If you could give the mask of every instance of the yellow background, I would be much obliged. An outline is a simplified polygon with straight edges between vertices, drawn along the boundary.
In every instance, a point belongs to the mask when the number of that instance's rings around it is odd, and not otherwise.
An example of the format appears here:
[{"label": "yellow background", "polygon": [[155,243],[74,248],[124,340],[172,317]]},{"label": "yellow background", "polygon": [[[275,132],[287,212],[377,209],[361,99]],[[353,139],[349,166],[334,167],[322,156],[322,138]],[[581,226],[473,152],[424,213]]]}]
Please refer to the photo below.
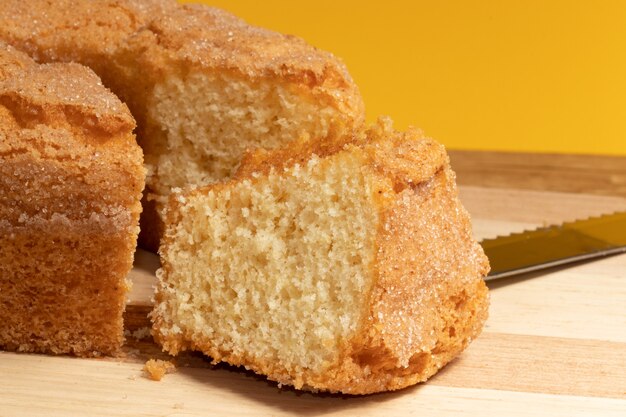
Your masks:
[{"label": "yellow background", "polygon": [[384,114],[392,116],[399,128],[416,125],[451,148],[554,152],[626,154],[626,1],[523,0],[481,1],[367,1],[209,0],[204,2],[231,11],[253,24],[300,36],[315,46],[331,51],[346,62],[364,97],[369,119]]}]

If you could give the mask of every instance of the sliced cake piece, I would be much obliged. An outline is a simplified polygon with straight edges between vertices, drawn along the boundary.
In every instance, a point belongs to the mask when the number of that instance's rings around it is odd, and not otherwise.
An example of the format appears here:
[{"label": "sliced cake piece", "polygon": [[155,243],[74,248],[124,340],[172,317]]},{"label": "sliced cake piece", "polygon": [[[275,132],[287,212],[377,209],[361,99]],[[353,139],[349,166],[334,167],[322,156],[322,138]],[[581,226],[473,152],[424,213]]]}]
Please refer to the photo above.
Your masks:
[{"label": "sliced cake piece", "polygon": [[482,277],[489,271],[488,260],[472,236],[469,216],[458,200],[454,177],[444,147],[414,131],[403,133],[393,131],[386,120],[364,134],[353,136],[343,148],[317,148],[306,142],[281,151],[258,153],[247,159],[236,180],[174,195],[170,199],[155,308],[152,314],[154,336],[171,355],[186,350],[200,350],[217,362],[223,361],[265,374],[269,379],[301,389],[363,394],[399,389],[425,380],[460,353],[481,330],[487,316],[488,292]]},{"label": "sliced cake piece", "polygon": [[77,64],[55,64],[39,65],[22,53],[0,43],[0,349],[28,352],[71,353],[82,356],[91,356],[117,353],[123,341],[122,315],[128,286],[125,278],[131,267],[137,238],[141,196],[145,176],[142,153],[132,132],[135,123],[126,106],[102,85],[99,78],[89,69]]},{"label": "sliced cake piece", "polygon": [[78,62],[92,68],[103,80],[105,85],[127,103],[138,123],[137,139],[144,151],[148,173],[140,239],[145,247],[156,251],[160,237],[162,208],[172,188],[209,184],[229,177],[235,172],[246,148],[277,148],[304,134],[317,138],[325,136],[329,130],[341,126],[352,128],[364,121],[363,103],[358,90],[343,64],[331,54],[314,48],[298,38],[251,26],[227,12],[202,5],[180,4],[173,0],[119,0],[103,1],[81,0],[3,0],[0,4],[0,38],[35,57],[40,62]]}]

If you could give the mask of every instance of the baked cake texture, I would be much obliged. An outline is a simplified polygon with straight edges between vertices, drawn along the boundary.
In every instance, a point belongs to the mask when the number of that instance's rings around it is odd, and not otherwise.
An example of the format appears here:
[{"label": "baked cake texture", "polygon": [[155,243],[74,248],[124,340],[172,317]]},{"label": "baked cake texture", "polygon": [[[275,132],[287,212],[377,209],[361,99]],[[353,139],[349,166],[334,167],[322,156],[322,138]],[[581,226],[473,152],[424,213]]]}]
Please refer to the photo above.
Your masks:
[{"label": "baked cake texture", "polygon": [[89,69],[77,64],[37,64],[27,56],[0,42],[0,345],[2,349],[27,352],[70,353],[83,356],[117,353],[123,341],[122,317],[127,289],[126,276],[132,265],[137,236],[145,172],[141,150],[132,133],[135,123],[127,107],[101,84],[100,79]]},{"label": "baked cake texture", "polygon": [[171,195],[166,218],[166,230],[161,248],[162,265],[152,318],[154,338],[172,355],[185,350],[200,350],[217,362],[224,361],[266,375],[269,379],[301,389],[360,394],[399,389],[427,379],[457,355],[480,333],[488,312],[488,291],[483,279],[489,268],[487,259],[472,235],[469,215],[458,200],[455,182],[444,147],[415,131],[395,132],[386,119],[364,133],[356,133],[349,139],[319,147],[303,141],[286,149],[250,155],[234,180]]},{"label": "baked cake texture", "polygon": [[278,147],[302,135],[317,138],[324,137],[331,129],[350,128],[363,123],[364,109],[359,92],[343,64],[331,54],[317,50],[298,38],[251,26],[227,12],[200,5],[181,5],[172,0],[28,0],[3,0],[0,5],[0,38],[31,55],[39,62],[73,61],[87,65],[95,71],[109,88],[127,103],[138,124],[137,138],[144,151],[148,174],[140,240],[145,247],[156,250],[161,232],[160,210],[173,188],[207,184],[233,175],[245,149],[260,147],[270,149]]}]

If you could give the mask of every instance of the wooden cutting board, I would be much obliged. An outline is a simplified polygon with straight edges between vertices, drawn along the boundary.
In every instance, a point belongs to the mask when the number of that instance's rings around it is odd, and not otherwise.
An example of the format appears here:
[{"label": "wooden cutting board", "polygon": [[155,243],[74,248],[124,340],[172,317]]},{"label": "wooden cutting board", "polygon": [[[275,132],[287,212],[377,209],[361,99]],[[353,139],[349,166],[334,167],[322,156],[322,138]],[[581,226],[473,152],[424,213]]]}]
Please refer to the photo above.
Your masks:
[{"label": "wooden cutting board", "polygon": [[[583,416],[626,416],[626,255],[619,255],[594,262],[506,279],[490,284],[491,298],[490,318],[482,335],[457,359],[426,383],[397,392],[358,397],[297,392],[291,389],[279,389],[277,385],[246,371],[226,366],[212,366],[202,355],[188,354],[179,359],[177,372],[165,376],[161,382],[150,381],[142,372],[143,363],[150,358],[166,358],[149,339],[128,338],[127,357],[120,359],[83,359],[0,352],[0,416],[81,416],[118,415],[122,416],[313,415],[533,416],[554,415]],[[461,187],[461,197],[474,219],[475,234],[479,238],[504,234],[542,225],[626,208],[626,198],[472,187]],[[151,254],[139,251],[132,275],[135,284],[126,316],[127,330],[139,337],[147,324],[146,315],[158,260]]]}]

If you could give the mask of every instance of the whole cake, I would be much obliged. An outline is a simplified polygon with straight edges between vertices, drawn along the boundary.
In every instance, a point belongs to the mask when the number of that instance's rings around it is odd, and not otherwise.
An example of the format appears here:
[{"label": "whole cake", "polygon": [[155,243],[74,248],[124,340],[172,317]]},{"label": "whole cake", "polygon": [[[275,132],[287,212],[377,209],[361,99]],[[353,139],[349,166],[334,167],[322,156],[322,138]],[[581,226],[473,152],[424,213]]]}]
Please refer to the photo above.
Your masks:
[{"label": "whole cake", "polygon": [[123,341],[122,317],[127,289],[126,276],[132,264],[137,235],[145,173],[141,151],[132,132],[135,124],[126,106],[100,83],[100,79],[89,69],[77,64],[38,64],[24,54],[0,42],[0,348],[25,352],[71,353],[82,356],[117,353]]},{"label": "whole cake", "polygon": [[244,366],[273,380],[301,389],[363,394],[399,389],[427,379],[458,354],[480,333],[488,311],[488,291],[482,278],[490,269],[481,247],[473,240],[469,216],[458,200],[454,178],[444,147],[414,131],[403,133],[394,131],[386,120],[369,130],[319,146],[308,142],[297,142],[287,149],[253,154],[247,158],[235,180],[171,195],[161,253],[162,265],[152,318],[154,338],[171,354],[198,349],[218,361]]},{"label": "whole cake", "polygon": [[146,247],[156,250],[160,234],[162,205],[173,188],[207,184],[228,177],[235,171],[246,148],[276,148],[304,134],[316,139],[325,137],[331,129],[349,129],[362,123],[364,109],[358,90],[343,65],[331,54],[317,50],[297,38],[250,26],[225,11],[198,5],[181,5],[172,0],[28,0],[3,0],[0,4],[0,38],[31,55],[39,62],[73,61],[87,65],[101,77],[105,85],[127,103],[138,123],[137,138],[144,151],[146,166],[148,170],[141,239]]}]

